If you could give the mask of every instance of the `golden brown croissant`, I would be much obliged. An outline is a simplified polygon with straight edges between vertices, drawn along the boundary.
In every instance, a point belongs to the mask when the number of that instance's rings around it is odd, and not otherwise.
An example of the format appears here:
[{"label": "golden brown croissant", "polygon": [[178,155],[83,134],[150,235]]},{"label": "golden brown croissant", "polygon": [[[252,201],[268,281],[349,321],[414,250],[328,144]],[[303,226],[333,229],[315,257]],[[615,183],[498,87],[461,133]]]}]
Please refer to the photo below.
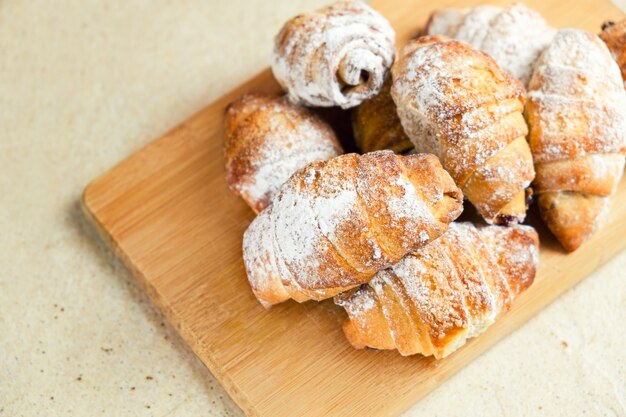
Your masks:
[{"label": "golden brown croissant", "polygon": [[244,234],[243,253],[248,278],[255,295],[265,307],[292,298],[300,302],[310,299],[322,300],[368,281],[379,271],[399,261],[404,255],[439,237],[462,211],[462,194],[434,155],[399,156],[390,151],[379,151],[362,155],[346,154],[325,162],[315,162],[298,171],[282,186],[273,201],[250,225]]},{"label": "golden brown croissant", "polygon": [[497,6],[483,5],[470,9],[446,9],[434,12],[431,16],[425,30],[427,35],[444,35],[467,43],[476,49],[481,50],[489,54],[498,64],[503,69],[519,79],[524,85],[528,84],[536,59],[554,36],[555,30],[549,26],[539,13],[530,9],[522,3],[514,3],[503,8]]},{"label": "golden brown croissant", "polygon": [[567,29],[559,31],[552,42],[539,59],[529,86],[529,101],[527,105],[527,116],[530,127],[529,141],[536,167],[537,175],[534,186],[542,216],[552,232],[568,251],[576,250],[602,223],[612,194],[622,174],[624,159],[623,153],[626,137],[626,96],[618,68],[607,48],[596,35],[581,30]]},{"label": "golden brown croissant", "polygon": [[342,153],[341,147],[332,129],[325,122],[305,108],[291,104],[286,98],[265,94],[246,94],[230,105],[225,118],[225,141],[224,146],[227,180],[231,189],[245,200],[257,214],[270,203],[275,192],[294,172],[313,161],[330,159]]},{"label": "golden brown croissant", "polygon": [[397,264],[380,272],[367,284],[336,297],[335,302],[346,309],[349,318],[343,325],[345,336],[355,348],[397,349],[402,355],[422,354],[426,356],[433,355],[438,359],[447,356],[465,343],[468,338],[477,336],[489,327],[499,315],[508,310],[514,298],[533,283],[538,263],[538,235],[531,227],[516,225],[512,227],[488,226],[477,228],[470,223],[452,223],[444,235],[428,245],[410,254]]},{"label": "golden brown croissant", "polygon": [[621,70],[622,79],[626,88],[626,19],[616,23],[611,21],[605,23],[602,27],[602,31],[600,35],[601,39],[604,41],[611,52],[614,58],[617,62]]},{"label": "golden brown croissant", "polygon": [[354,110],[352,120],[354,136],[358,148],[364,153],[379,150],[389,149],[397,153],[404,153],[414,148],[413,145],[404,131],[396,111],[396,107],[390,94],[391,82],[390,77],[385,83],[380,93],[372,98],[365,101]]},{"label": "golden brown croissant", "polygon": [[524,221],[526,210],[526,189],[534,177],[532,157],[526,140],[527,126],[522,115],[526,94],[520,82],[500,69],[489,56],[457,41],[448,41],[438,37],[423,37],[411,41],[402,51],[392,70],[393,76],[392,95],[405,131],[415,145],[416,151],[432,153],[440,157],[442,164],[462,190],[465,196],[488,223],[509,224]]},{"label": "golden brown croissant", "polygon": [[272,58],[272,68],[275,78],[288,93],[289,98],[295,103],[320,107],[339,106],[345,109],[355,106],[379,92],[393,62],[394,54],[395,33],[386,19],[361,1],[351,0],[343,0],[316,12],[298,15],[286,23],[276,37],[274,51]]}]

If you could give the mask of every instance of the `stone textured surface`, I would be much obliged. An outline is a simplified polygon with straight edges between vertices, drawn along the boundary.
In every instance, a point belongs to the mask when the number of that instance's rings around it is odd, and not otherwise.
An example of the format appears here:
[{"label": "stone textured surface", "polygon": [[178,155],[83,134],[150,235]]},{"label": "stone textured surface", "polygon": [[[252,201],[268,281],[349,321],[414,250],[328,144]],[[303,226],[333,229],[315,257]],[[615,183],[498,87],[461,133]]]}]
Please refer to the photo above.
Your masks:
[{"label": "stone textured surface", "polygon": [[[116,3],[72,0],[31,2],[8,0],[0,2],[0,249],[0,416],[126,415],[131,416],[242,416],[217,382],[188,349],[82,217],[78,204],[82,188],[94,177],[268,64],[272,37],[286,18],[325,3],[320,0],[253,2],[234,0],[227,2],[132,0]],[[482,416],[487,415],[626,416],[626,290],[626,252],[601,269],[407,412],[405,416]]]}]

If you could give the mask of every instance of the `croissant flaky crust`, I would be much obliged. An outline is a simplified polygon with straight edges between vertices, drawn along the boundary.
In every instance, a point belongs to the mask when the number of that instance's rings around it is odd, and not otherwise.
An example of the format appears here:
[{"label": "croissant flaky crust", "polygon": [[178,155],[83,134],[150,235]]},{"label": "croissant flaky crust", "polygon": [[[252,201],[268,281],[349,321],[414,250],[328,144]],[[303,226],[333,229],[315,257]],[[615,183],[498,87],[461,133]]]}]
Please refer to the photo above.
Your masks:
[{"label": "croissant flaky crust", "polygon": [[315,162],[300,170],[283,185],[270,205],[253,221],[244,234],[243,253],[248,278],[255,295],[263,305],[268,306],[292,298],[301,302],[309,299],[322,300],[369,281],[377,272],[398,262],[403,256],[437,238],[446,231],[449,223],[459,216],[462,210],[462,194],[434,155],[399,156],[390,151],[380,151],[362,155],[348,154],[323,162]]},{"label": "croissant flaky crust", "polygon": [[412,41],[403,49],[392,70],[393,77],[392,96],[405,131],[419,152],[428,152],[439,156],[444,167],[463,191],[465,196],[488,223],[509,224],[524,221],[526,210],[526,189],[535,175],[530,150],[526,141],[527,127],[522,113],[526,96],[524,88],[519,81],[499,68],[493,59],[465,44],[436,37],[423,37]]},{"label": "croissant flaky crust", "polygon": [[605,43],[611,52],[614,58],[620,67],[622,77],[626,88],[626,19],[619,22],[614,22],[610,21],[605,23],[602,28],[603,29],[600,35],[600,37]]},{"label": "croissant flaky crust", "polygon": [[227,111],[225,121],[225,141],[224,146],[227,180],[231,189],[245,200],[256,213],[261,212],[271,201],[274,194],[285,181],[296,171],[311,162],[319,160],[326,160],[341,154],[342,150],[334,132],[325,122],[305,108],[291,104],[286,98],[265,94],[246,94],[230,105]]},{"label": "croissant flaky crust", "polygon": [[346,309],[349,318],[343,325],[345,335],[355,348],[397,349],[402,355],[420,354],[437,358],[445,357],[463,345],[467,339],[479,335],[494,322],[496,318],[509,308],[514,298],[532,284],[536,273],[538,261],[538,235],[531,227],[518,225],[511,227],[489,226],[478,228],[469,223],[453,223],[442,237],[407,256],[397,264],[380,272],[368,283],[336,297],[335,302]]},{"label": "croissant flaky crust", "polygon": [[539,55],[552,39],[556,31],[548,25],[540,14],[521,3],[516,3],[503,7],[484,5],[469,9],[445,9],[433,12],[424,30],[427,35],[444,35],[467,43],[476,49],[484,51],[494,58],[500,67],[520,80],[525,86],[529,82],[535,62]]},{"label": "croissant flaky crust", "polygon": [[626,96],[618,68],[607,48],[596,35],[581,30],[567,29],[558,32],[554,39],[539,59],[529,86],[529,100],[526,111],[530,129],[529,142],[536,165],[537,175],[534,185],[541,213],[549,228],[565,248],[570,251],[575,250],[597,230],[605,219],[610,199],[623,172],[626,134]]},{"label": "croissant flaky crust", "polygon": [[276,37],[274,51],[272,58],[272,68],[275,78],[287,92],[290,99],[295,103],[312,106],[350,108],[377,94],[382,86],[394,59],[395,44],[395,32],[385,18],[362,2],[353,0],[347,0],[338,2],[316,12],[298,15],[286,23]]},{"label": "croissant flaky crust", "polygon": [[390,94],[391,84],[390,77],[385,83],[380,93],[372,98],[365,101],[353,111],[352,123],[355,141],[359,149],[364,153],[379,150],[383,150],[388,149],[398,153],[404,153],[413,149],[413,145],[404,131],[396,111],[396,107]]}]

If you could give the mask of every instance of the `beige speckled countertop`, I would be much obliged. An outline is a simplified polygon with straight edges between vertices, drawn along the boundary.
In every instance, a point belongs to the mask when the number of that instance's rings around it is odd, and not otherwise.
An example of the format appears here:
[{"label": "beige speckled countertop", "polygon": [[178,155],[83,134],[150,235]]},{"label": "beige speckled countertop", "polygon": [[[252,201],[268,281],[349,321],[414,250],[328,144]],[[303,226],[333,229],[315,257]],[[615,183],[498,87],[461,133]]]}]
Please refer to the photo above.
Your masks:
[{"label": "beige speckled countertop", "polygon": [[[85,221],[78,206],[82,189],[90,180],[267,65],[272,36],[287,17],[318,6],[323,0],[256,2],[133,0],[118,2],[64,0],[60,2],[0,0],[0,256],[0,416],[222,416],[243,415],[204,366],[193,355]],[[405,416],[559,416],[626,416],[626,253],[623,253],[408,411]]]}]

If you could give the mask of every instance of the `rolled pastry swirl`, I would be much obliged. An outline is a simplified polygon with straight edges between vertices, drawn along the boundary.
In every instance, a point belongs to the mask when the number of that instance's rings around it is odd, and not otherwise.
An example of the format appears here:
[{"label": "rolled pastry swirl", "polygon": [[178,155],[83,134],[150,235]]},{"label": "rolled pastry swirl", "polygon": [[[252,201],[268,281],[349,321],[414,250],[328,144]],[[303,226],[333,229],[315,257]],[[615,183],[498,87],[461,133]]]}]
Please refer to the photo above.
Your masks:
[{"label": "rolled pastry swirl", "polygon": [[287,92],[290,100],[298,104],[324,107],[339,106],[345,109],[356,106],[366,99],[378,93],[393,62],[394,54],[395,33],[387,20],[378,13],[360,1],[345,0],[312,13],[298,15],[287,22],[276,37],[272,61],[272,68],[275,78]]},{"label": "rolled pastry swirl", "polygon": [[268,306],[292,298],[301,302],[309,299],[322,300],[368,281],[379,271],[396,263],[405,255],[435,239],[447,230],[449,223],[459,216],[462,210],[462,194],[435,156],[425,154],[406,156],[395,155],[392,151],[378,151],[363,155],[347,154],[329,160],[312,163],[298,171],[280,188],[271,205],[257,216],[245,232],[243,242],[243,253],[248,279],[255,295],[263,305]]},{"label": "rolled pastry swirl", "polygon": [[549,228],[567,251],[574,251],[599,228],[605,219],[609,203],[623,172],[626,135],[626,95],[618,66],[613,60],[607,48],[595,34],[575,29],[565,29],[559,31],[551,43],[538,60],[530,83],[526,113],[530,128],[529,141],[537,173],[534,183],[541,214]]},{"label": "rolled pastry swirl", "polygon": [[370,282],[357,289],[336,296],[335,302],[346,309],[349,319],[343,324],[344,334],[355,348],[397,349],[401,355],[419,354],[441,358],[455,351],[469,339],[482,333],[504,312],[508,310],[514,298],[533,283],[538,263],[538,235],[531,227],[515,225],[511,227],[491,226],[477,228],[470,223],[452,223],[445,234],[430,244],[408,255],[392,267],[379,272]]},{"label": "rolled pastry swirl", "polygon": [[270,203],[279,187],[296,171],[311,162],[319,160],[326,160],[344,153],[331,127],[308,109],[290,103],[285,96],[276,96],[265,94],[245,94],[229,106],[226,114],[224,150],[227,180],[232,191],[243,198],[256,213],[261,212]]}]

